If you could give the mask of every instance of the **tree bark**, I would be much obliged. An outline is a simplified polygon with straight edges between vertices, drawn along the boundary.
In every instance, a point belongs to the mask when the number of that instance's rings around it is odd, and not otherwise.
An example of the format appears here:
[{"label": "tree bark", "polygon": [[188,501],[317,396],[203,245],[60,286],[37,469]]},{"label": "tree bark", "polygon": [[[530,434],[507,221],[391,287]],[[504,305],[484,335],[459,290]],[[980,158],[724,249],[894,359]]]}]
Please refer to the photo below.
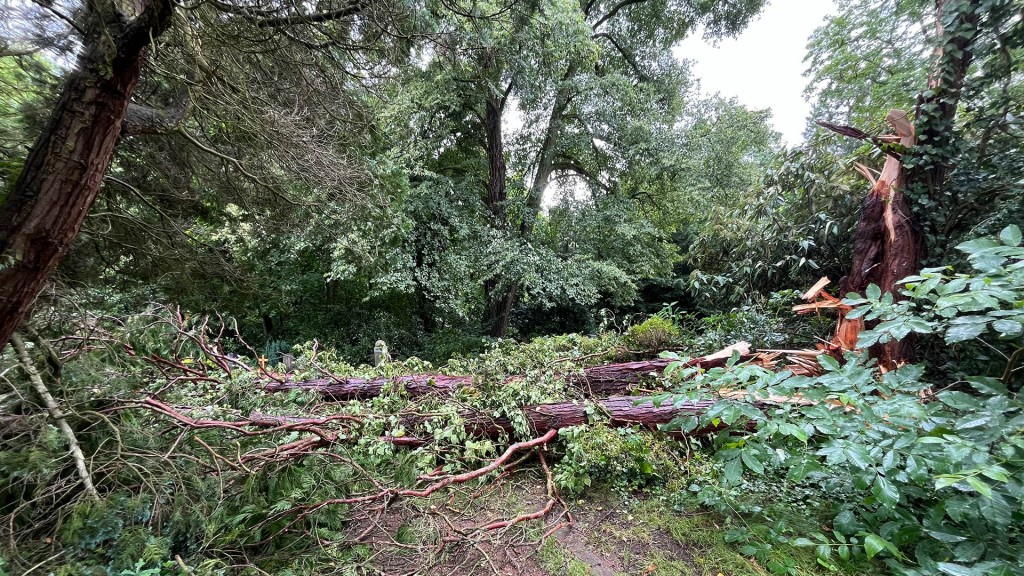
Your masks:
[{"label": "tree bark", "polygon": [[[843,294],[852,292],[864,294],[869,284],[875,284],[885,293],[891,293],[896,299],[900,297],[896,285],[899,280],[918,271],[923,243],[909,200],[905,193],[906,181],[902,157],[892,154],[886,157],[884,166],[863,204],[860,217],[855,231],[852,267],[840,287]],[[875,345],[869,352],[884,369],[892,369],[903,363],[910,361],[914,346],[910,339]],[[903,111],[892,110],[885,119],[894,127],[902,149],[909,150],[916,144],[914,128]],[[849,319],[841,312],[836,338],[847,347],[855,346],[857,333],[864,327],[862,319]],[[870,179],[874,178],[865,167],[861,172]]]},{"label": "tree bark", "polygon": [[[488,178],[485,203],[490,212],[494,228],[500,230],[508,230],[507,213],[507,168],[504,154],[502,118],[505,102],[504,95],[491,94],[486,102],[484,115],[486,156],[488,160]],[[507,335],[511,310],[514,304],[517,287],[514,283],[503,289],[499,289],[500,279],[494,278],[484,282],[484,295],[486,306],[486,319],[489,336],[501,339]]]},{"label": "tree bark", "polygon": [[493,95],[486,101],[484,120],[486,136],[485,142],[489,173],[488,178],[486,204],[492,216],[496,227],[502,228],[506,227],[506,202],[507,198],[506,179],[507,172],[503,145],[502,116],[504,104],[500,97]]},{"label": "tree bark", "polygon": [[83,20],[86,32],[76,70],[70,74],[50,119],[31,149],[22,171],[0,209],[0,346],[4,345],[18,325],[26,316],[48,277],[71,247],[99,190],[104,176],[111,163],[125,113],[140,74],[147,46],[169,26],[173,12],[173,0],[143,0],[139,15],[131,19],[120,12],[115,2],[88,2]]},{"label": "tree bark", "polygon": [[[381,395],[386,387],[403,387],[405,392],[412,396],[420,396],[432,393],[450,394],[457,388],[473,385],[473,376],[452,376],[436,374],[417,374],[390,378],[326,378],[313,380],[272,382],[264,386],[264,390],[270,392],[283,392],[293,390],[315,391],[332,400],[366,399]],[[649,383],[653,384],[674,359],[657,359],[644,361],[598,365],[584,370],[582,374],[566,374],[565,378],[572,385],[592,396],[621,394]],[[707,369],[723,366],[736,351],[744,358],[750,358],[748,343],[741,342],[714,354],[692,359],[685,366]]]},{"label": "tree bark", "polygon": [[[979,32],[980,0],[972,0],[949,7],[946,0],[935,0],[935,35],[938,43],[934,51],[932,69],[928,79],[927,90],[917,96],[916,121],[919,143],[927,149],[927,156],[917,158],[907,172],[908,191],[914,198],[927,199],[929,204],[942,209],[923,220],[929,232],[943,246],[955,224],[955,218],[949,217],[954,206],[949,206],[951,199],[947,199],[944,190],[947,174],[955,162],[955,119],[965,81],[974,56],[973,49]],[[950,35],[944,22],[948,17],[951,28],[955,28]]]},{"label": "tree bark", "polygon": [[510,322],[510,318],[518,287],[515,283],[501,291],[496,289],[497,281],[486,281],[485,286],[485,296],[487,300],[488,335],[497,338],[503,338],[507,335]]},{"label": "tree bark", "polygon": [[[883,293],[890,293],[899,301],[898,281],[919,271],[924,254],[925,238],[911,205],[911,194],[936,213],[943,205],[943,188],[954,159],[954,122],[963,87],[973,56],[972,49],[977,36],[980,1],[974,0],[958,4],[956,15],[947,14],[946,0],[935,0],[936,47],[933,68],[926,91],[919,96],[916,112],[916,126],[899,110],[890,111],[886,119],[897,131],[901,153],[889,153],[877,181],[866,168],[860,171],[873,182],[872,190],[865,200],[855,234],[852,266],[849,274],[842,283],[842,291],[863,294],[869,284],[876,284]],[[912,336],[903,340],[874,345],[869,352],[883,369],[891,369],[912,360],[914,345]],[[845,347],[853,347],[858,333],[865,327],[861,319],[850,320],[841,314],[835,340]],[[931,213],[924,218],[935,236],[939,218]],[[947,34],[944,20],[956,26],[952,34]]]},{"label": "tree bark", "polygon": [[[522,408],[522,412],[533,433],[540,434],[567,427],[581,425],[603,417],[611,427],[623,427],[637,425],[654,430],[679,418],[690,416],[698,416],[715,404],[717,400],[695,401],[676,404],[668,402],[655,407],[651,397],[617,396],[594,401],[590,403],[570,402],[526,406]],[[466,432],[473,437],[497,438],[506,435],[514,438],[515,431],[511,421],[505,417],[494,417],[475,411],[466,411],[460,415],[464,418]],[[430,419],[424,416],[406,418],[404,424],[407,429],[412,429]],[[691,437],[709,434],[722,427],[705,427],[684,434]],[[668,432],[674,436],[685,436],[677,430]],[[405,442],[414,445],[418,442]]]}]

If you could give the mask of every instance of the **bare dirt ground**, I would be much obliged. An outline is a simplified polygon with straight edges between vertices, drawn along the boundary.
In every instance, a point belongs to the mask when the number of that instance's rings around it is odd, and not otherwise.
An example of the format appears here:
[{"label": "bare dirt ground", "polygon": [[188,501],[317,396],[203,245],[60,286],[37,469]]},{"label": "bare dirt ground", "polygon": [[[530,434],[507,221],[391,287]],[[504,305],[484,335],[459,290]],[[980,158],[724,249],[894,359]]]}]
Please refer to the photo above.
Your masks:
[{"label": "bare dirt ground", "polygon": [[601,497],[565,502],[559,499],[544,517],[493,530],[482,530],[490,523],[542,511],[549,502],[542,473],[525,471],[515,475],[427,500],[399,502],[368,519],[354,523],[350,531],[366,548],[360,551],[367,574],[402,575],[487,575],[546,576],[553,575],[588,576],[659,576],[722,574],[692,561],[701,551],[681,541],[653,519],[650,507],[639,509],[636,503],[617,502],[617,498]]}]

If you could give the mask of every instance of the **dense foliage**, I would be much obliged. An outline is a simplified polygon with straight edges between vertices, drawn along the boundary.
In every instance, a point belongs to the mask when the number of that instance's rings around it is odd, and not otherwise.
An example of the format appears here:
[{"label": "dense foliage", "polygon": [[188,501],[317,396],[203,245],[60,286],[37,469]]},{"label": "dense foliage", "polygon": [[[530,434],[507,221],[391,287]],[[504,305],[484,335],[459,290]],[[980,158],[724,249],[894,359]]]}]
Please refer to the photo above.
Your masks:
[{"label": "dense foliage", "polygon": [[[701,90],[687,63],[672,51],[692,33],[714,40],[738,34],[767,4],[762,0],[306,1],[225,0],[171,5],[166,31],[147,39],[147,56],[99,191],[80,232],[10,344],[0,347],[0,575],[38,572],[60,575],[501,573],[507,569],[589,574],[569,524],[619,530],[614,538],[647,546],[622,558],[636,573],[1024,575],[1024,476],[1024,155],[1022,149],[1024,19],[1015,0],[841,0],[807,43],[809,118],[805,143],[788,148],[771,128],[771,114]],[[72,79],[83,42],[110,32],[89,27],[131,2],[0,2],[0,205],[15,195],[30,150]],[[840,286],[854,255],[867,179],[889,157],[903,162],[923,251],[922,269],[889,292],[873,285],[862,294],[835,294],[835,307],[866,323],[855,351],[833,348],[833,316],[792,314],[801,292],[826,275]],[[587,378],[605,366],[659,366],[615,383],[616,414]],[[911,148],[894,145],[882,120],[893,107],[909,111],[920,140]],[[912,342],[917,355],[891,371],[879,368],[871,354],[890,341]],[[741,342],[770,353],[694,365],[691,360]],[[620,414],[629,410],[679,414],[668,424],[642,426]],[[334,398],[322,386],[355,382],[374,392]],[[783,360],[795,348],[809,350],[818,374]],[[1,253],[0,271],[12,269],[19,254]],[[844,137],[816,128],[813,120],[828,120]],[[607,557],[606,541],[589,544]]]},{"label": "dense foliage", "polygon": [[[744,397],[723,400],[703,414],[678,424],[684,431],[721,422],[739,431],[717,437],[715,445],[726,485],[738,483],[745,471],[761,474],[784,473],[791,482],[813,482],[844,497],[828,506],[833,517],[829,534],[817,531],[793,539],[796,546],[814,546],[824,566],[862,554],[870,558],[881,554],[894,572],[904,574],[1020,574],[1022,486],[1024,479],[1024,407],[1018,395],[1024,381],[1017,365],[1023,345],[1019,306],[1024,299],[1024,251],[1018,226],[1004,228],[998,240],[985,238],[958,245],[967,255],[974,272],[947,276],[932,268],[905,280],[908,299],[895,304],[891,294],[881,295],[874,286],[865,297],[851,294],[845,301],[866,317],[881,321],[860,336],[864,347],[889,338],[938,334],[950,345],[988,348],[1003,360],[959,363],[937,381],[925,376],[925,365],[907,365],[882,374],[863,357],[847,356],[843,364],[825,354],[818,358],[826,373],[814,379],[736,365],[699,374],[670,367],[669,373],[682,380],[682,396],[668,396],[667,402],[707,395],[709,389],[721,392],[743,390]],[[696,497],[713,504],[725,500],[718,485],[699,487]],[[800,398],[800,402],[777,404],[772,398]],[[748,422],[756,423],[755,433],[741,432]],[[767,408],[754,408],[757,402],[768,402]]]}]

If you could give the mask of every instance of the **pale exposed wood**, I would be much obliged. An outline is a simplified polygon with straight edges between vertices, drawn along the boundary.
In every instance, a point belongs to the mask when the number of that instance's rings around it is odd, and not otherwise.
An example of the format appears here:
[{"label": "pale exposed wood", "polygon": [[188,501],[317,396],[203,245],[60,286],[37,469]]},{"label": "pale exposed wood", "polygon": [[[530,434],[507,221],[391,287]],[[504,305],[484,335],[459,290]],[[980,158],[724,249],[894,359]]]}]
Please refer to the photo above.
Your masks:
[{"label": "pale exposed wood", "polygon": [[831,280],[827,277],[823,277],[802,295],[802,299],[810,301],[817,297],[818,293],[822,291],[825,287],[831,283]]},{"label": "pale exposed wood", "polygon": [[832,301],[822,301],[792,306],[792,311],[799,313],[803,313],[823,309],[837,309],[845,307],[840,300],[836,300]]},{"label": "pale exposed wood", "polygon": [[28,376],[38,394],[42,398],[47,411],[67,441],[71,457],[86,494],[91,498],[98,501],[100,497],[95,487],[86,463],[86,459],[82,451],[76,435],[70,426],[56,401],[47,388],[34,364],[20,335],[16,332],[11,334],[10,341],[17,354],[19,363]]}]

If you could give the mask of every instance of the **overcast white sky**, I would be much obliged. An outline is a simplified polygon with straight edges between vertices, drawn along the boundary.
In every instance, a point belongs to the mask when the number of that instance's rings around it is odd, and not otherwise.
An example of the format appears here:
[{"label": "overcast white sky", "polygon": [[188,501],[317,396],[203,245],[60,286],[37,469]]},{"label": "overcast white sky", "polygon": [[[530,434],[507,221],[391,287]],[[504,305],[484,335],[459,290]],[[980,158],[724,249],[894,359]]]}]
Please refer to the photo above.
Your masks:
[{"label": "overcast white sky", "polygon": [[805,69],[803,62],[808,37],[835,8],[834,0],[772,0],[758,19],[742,32],[738,38],[722,40],[717,47],[707,44],[699,34],[686,39],[675,51],[676,57],[694,60],[693,73],[701,81],[702,91],[711,94],[718,92],[724,97],[736,97],[741,104],[756,109],[770,108],[773,113],[773,124],[789,145],[801,144],[810,107],[802,95],[807,80],[802,76]]}]

